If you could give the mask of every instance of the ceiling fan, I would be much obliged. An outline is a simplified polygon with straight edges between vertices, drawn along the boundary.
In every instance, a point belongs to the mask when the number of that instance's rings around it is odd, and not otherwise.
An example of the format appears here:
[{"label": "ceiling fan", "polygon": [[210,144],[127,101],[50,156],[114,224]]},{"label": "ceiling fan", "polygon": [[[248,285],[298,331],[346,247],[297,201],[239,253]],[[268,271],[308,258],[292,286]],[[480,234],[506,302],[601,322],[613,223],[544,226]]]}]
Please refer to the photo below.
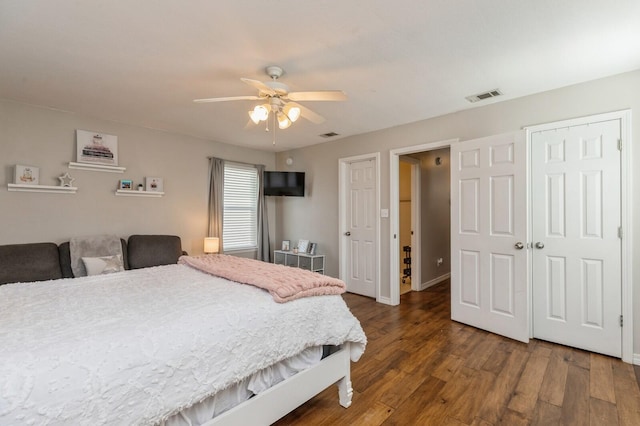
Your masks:
[{"label": "ceiling fan", "polygon": [[315,101],[345,101],[347,97],[344,92],[338,90],[290,92],[288,86],[278,80],[285,72],[280,66],[268,66],[265,70],[271,81],[263,82],[246,78],[240,78],[245,83],[259,90],[257,95],[223,97],[203,99],[194,99],[195,103],[203,103],[246,100],[256,100],[265,101],[248,112],[252,121],[256,124],[269,118],[269,113],[273,113],[273,119],[278,121],[278,128],[286,129],[301,116],[314,123],[319,124],[325,121],[324,117],[296,102]]}]

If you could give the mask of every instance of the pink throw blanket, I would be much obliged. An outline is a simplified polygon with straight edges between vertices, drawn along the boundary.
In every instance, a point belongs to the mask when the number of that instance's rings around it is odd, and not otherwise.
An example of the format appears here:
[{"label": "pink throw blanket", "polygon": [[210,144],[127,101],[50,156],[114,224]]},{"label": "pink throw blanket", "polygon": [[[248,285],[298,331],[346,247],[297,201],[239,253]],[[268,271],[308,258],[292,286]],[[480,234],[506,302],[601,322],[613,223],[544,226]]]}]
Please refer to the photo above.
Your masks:
[{"label": "pink throw blanket", "polygon": [[344,281],[317,273],[297,268],[250,259],[218,254],[219,255],[187,256],[180,257],[178,263],[187,265],[204,272],[233,281],[245,284],[249,284],[267,290],[278,304],[304,297],[322,295],[331,295],[342,294],[347,290]]}]

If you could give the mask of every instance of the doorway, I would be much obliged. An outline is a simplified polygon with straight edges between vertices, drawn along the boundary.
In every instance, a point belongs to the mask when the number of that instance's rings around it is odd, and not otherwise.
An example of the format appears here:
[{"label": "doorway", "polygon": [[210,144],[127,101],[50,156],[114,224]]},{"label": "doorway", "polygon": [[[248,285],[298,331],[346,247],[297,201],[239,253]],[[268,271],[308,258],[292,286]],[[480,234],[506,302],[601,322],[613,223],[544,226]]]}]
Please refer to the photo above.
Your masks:
[{"label": "doorway", "polygon": [[420,245],[416,243],[420,238],[420,206],[421,202],[420,179],[420,160],[407,155],[400,157],[399,170],[399,232],[398,237],[401,254],[399,267],[400,271],[400,294],[404,294],[410,291],[418,290],[418,284],[420,280]]},{"label": "doorway", "polygon": [[[419,291],[443,281],[449,278],[449,273],[441,274],[436,271],[446,269],[450,253],[436,255],[429,250],[425,251],[427,247],[422,241],[433,235],[430,227],[437,227],[438,219],[433,220],[434,213],[424,212],[426,199],[422,194],[430,189],[425,187],[426,177],[419,172],[427,167],[437,172],[444,170],[441,165],[446,166],[448,171],[448,164],[442,164],[442,157],[438,165],[435,160],[440,156],[433,153],[441,149],[447,151],[452,144],[459,140],[449,139],[390,151],[390,200],[394,200],[390,205],[391,242],[390,251],[390,297],[387,303],[393,305],[398,305],[400,301],[400,290],[404,252],[400,239],[400,211],[401,207],[400,184],[400,161],[411,157],[416,161],[412,195],[412,209],[413,215],[411,253],[412,290]],[[431,191],[441,192],[435,196],[445,198],[436,202],[437,206],[443,204],[448,208],[449,200],[449,189],[448,182],[444,185],[434,185]],[[433,247],[439,245],[449,248],[449,236],[445,235],[446,242],[440,240],[428,246]],[[431,220],[419,220],[423,213],[430,216]],[[440,257],[442,261],[438,264]]]}]

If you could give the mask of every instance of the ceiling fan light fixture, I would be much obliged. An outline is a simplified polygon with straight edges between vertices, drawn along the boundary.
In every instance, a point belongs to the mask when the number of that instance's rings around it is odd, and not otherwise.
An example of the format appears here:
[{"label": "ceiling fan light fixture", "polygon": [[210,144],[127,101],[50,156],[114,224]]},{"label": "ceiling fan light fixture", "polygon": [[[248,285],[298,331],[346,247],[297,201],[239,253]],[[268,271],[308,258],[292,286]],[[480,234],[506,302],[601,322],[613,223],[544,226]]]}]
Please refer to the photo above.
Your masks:
[{"label": "ceiling fan light fixture", "polygon": [[278,80],[285,72],[280,66],[270,66],[265,69],[270,80],[265,82],[242,77],[240,80],[258,91],[257,95],[247,95],[220,97],[203,99],[195,99],[194,102],[201,103],[210,103],[232,101],[257,101],[263,103],[254,107],[248,114],[252,122],[257,125],[261,122],[266,122],[265,131],[269,132],[270,126],[274,131],[276,119],[281,130],[289,127],[301,117],[306,119],[315,124],[325,123],[325,118],[306,107],[296,102],[301,101],[345,101],[347,98],[345,93],[339,90],[301,91],[289,92],[289,87]]},{"label": "ceiling fan light fixture", "polygon": [[252,121],[256,124],[257,124],[261,121],[265,121],[268,117],[269,111],[269,109],[263,105],[258,105],[251,111],[249,111],[249,115]]},{"label": "ceiling fan light fixture", "polygon": [[256,113],[252,110],[251,109],[248,113],[250,117],[254,124],[258,124],[260,122],[259,118],[258,118]]},{"label": "ceiling fan light fixture", "polygon": [[288,118],[292,123],[296,121],[300,116],[301,115],[301,111],[299,107],[286,105],[284,109],[284,112]]},{"label": "ceiling fan light fixture", "polygon": [[287,115],[281,112],[278,112],[277,115],[278,124],[280,129],[287,129],[292,123],[292,122],[287,116]]}]

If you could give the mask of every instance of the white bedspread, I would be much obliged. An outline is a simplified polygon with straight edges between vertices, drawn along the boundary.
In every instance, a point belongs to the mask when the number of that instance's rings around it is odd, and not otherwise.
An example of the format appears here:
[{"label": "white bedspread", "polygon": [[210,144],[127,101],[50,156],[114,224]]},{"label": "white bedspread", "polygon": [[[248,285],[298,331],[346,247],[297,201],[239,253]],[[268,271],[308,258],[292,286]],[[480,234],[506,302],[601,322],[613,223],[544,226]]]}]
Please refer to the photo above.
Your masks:
[{"label": "white bedspread", "polygon": [[217,278],[182,265],[170,265],[105,275],[36,283],[0,285],[0,424],[152,424],[240,380],[253,372],[293,355],[310,346],[353,341],[351,357],[355,362],[363,352],[366,338],[357,319],[351,314],[340,296],[321,296],[301,299],[285,304],[275,303],[267,291]]}]

